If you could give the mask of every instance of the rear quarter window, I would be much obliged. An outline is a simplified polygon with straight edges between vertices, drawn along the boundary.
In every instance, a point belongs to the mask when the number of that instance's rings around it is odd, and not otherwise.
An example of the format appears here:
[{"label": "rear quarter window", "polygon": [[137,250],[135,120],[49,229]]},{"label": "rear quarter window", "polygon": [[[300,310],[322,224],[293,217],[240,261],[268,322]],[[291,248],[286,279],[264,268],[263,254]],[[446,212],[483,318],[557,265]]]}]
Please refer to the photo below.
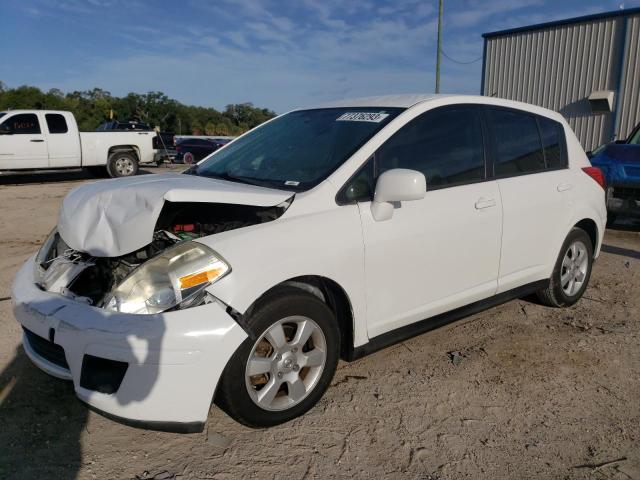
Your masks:
[{"label": "rear quarter window", "polygon": [[45,117],[48,129],[50,134],[63,134],[68,132],[66,120],[63,115],[59,114],[46,114]]},{"label": "rear quarter window", "polygon": [[542,142],[546,168],[552,170],[566,168],[568,164],[566,149],[566,141],[563,127],[560,123],[545,117],[538,116],[537,118]]}]

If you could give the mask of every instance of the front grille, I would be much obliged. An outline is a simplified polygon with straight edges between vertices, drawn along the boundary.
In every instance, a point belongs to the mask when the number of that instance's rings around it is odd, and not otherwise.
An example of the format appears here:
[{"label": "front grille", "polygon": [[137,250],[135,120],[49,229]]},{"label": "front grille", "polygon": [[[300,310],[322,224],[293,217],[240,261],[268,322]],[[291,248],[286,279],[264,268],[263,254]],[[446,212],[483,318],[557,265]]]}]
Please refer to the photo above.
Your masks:
[{"label": "front grille", "polygon": [[64,349],[59,345],[39,336],[25,328],[23,328],[28,343],[31,348],[37,355],[54,364],[67,370],[69,370],[69,366],[66,360]]}]

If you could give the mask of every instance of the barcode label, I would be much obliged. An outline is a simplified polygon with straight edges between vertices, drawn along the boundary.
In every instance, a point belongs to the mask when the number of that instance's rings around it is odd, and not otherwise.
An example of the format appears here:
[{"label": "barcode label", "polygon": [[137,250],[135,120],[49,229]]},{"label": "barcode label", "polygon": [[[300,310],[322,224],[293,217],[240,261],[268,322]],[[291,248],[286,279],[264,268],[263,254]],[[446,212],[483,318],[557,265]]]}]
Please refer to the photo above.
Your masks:
[{"label": "barcode label", "polygon": [[379,112],[347,112],[338,117],[335,121],[348,121],[369,122],[378,123],[385,119],[390,114]]}]

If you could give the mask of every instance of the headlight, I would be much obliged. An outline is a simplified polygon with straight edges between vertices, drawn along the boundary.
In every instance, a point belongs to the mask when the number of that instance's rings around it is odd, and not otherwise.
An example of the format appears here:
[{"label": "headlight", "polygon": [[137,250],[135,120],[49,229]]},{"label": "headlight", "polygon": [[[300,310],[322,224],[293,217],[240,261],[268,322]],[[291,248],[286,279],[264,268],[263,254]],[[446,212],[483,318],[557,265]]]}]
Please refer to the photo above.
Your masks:
[{"label": "headlight", "polygon": [[231,270],[230,266],[211,249],[196,242],[184,242],[167,250],[138,267],[105,297],[104,306],[107,310],[137,314],[152,314],[162,312],[179,305],[187,306],[209,285],[223,277]]}]

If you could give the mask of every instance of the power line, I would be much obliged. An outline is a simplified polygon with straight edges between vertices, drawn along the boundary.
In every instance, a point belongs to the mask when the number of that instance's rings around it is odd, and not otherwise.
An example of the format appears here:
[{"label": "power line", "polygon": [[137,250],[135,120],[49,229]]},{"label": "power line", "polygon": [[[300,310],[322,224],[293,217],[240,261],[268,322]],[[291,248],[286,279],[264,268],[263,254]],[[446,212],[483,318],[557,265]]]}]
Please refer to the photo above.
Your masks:
[{"label": "power line", "polygon": [[444,50],[441,50],[442,55],[449,60],[455,63],[460,64],[466,65],[467,64],[471,64],[476,62],[482,60],[483,57],[481,56],[473,60],[469,61],[459,61],[454,59],[448,55],[446,53]]}]

